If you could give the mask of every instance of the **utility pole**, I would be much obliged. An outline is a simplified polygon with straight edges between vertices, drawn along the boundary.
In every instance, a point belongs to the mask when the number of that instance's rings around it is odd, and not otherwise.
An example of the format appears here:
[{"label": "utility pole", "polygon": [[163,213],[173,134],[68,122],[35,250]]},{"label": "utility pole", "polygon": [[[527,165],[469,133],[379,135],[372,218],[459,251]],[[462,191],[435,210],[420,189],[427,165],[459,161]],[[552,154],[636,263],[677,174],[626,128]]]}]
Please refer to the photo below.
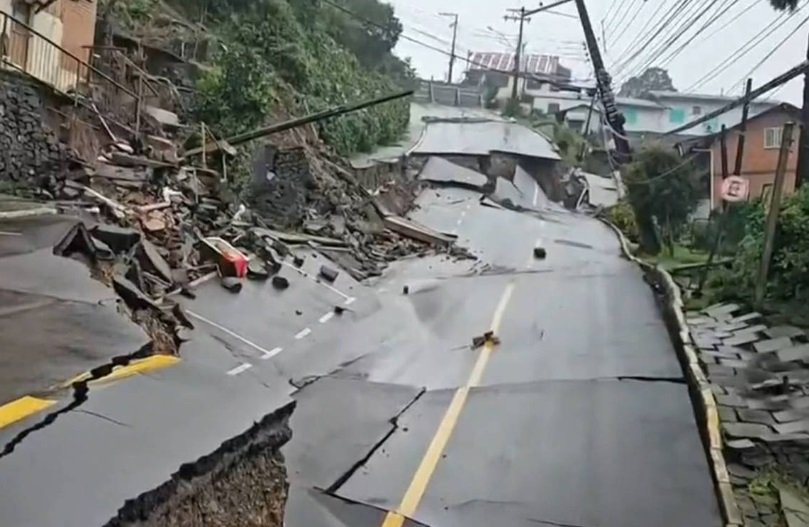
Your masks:
[{"label": "utility pole", "polygon": [[765,296],[768,274],[773,251],[774,240],[780,209],[780,204],[789,152],[792,141],[794,123],[788,122],[783,125],[778,159],[774,184],[765,225],[764,246],[758,277],[755,289],[755,306],[760,306]]},{"label": "utility pole", "polygon": [[748,98],[752,89],[752,78],[748,78],[746,82],[745,93],[745,102],[742,111],[742,118],[739,130],[739,137],[737,145],[737,150],[733,175],[737,176],[741,173],[745,143],[746,129],[749,112],[749,100]]},{"label": "utility pole", "polygon": [[451,52],[449,60],[448,75],[447,82],[451,85],[453,77],[453,68],[456,55],[456,45],[459,15],[456,13],[442,12],[438,15],[453,18],[453,23],[450,25],[453,29],[453,35],[451,47]]},{"label": "utility pole", "polygon": [[[804,73],[804,82],[801,115],[801,126],[798,144],[798,152],[796,182],[796,188],[805,183],[809,183],[809,129],[809,90],[809,71]],[[809,62],[809,46],[808,44],[806,58]]]},{"label": "utility pole", "polygon": [[513,71],[513,75],[512,96],[511,94],[512,103],[517,102],[518,98],[518,82],[520,75],[520,66],[522,58],[522,54],[524,30],[524,24],[527,18],[525,8],[521,7],[520,9],[511,9],[508,11],[520,13],[516,16],[512,15],[507,15],[503,18],[506,20],[515,20],[519,22],[519,26],[518,39],[515,52],[515,61]]},{"label": "utility pole", "polygon": [[611,79],[606,70],[586,7],[583,0],[574,0],[576,5],[584,33],[591,60],[596,74],[597,84],[607,121],[612,129],[612,134],[616,145],[617,159],[619,165],[631,161],[631,155],[628,141],[623,127],[625,120],[615,104],[615,99],[611,85]]}]

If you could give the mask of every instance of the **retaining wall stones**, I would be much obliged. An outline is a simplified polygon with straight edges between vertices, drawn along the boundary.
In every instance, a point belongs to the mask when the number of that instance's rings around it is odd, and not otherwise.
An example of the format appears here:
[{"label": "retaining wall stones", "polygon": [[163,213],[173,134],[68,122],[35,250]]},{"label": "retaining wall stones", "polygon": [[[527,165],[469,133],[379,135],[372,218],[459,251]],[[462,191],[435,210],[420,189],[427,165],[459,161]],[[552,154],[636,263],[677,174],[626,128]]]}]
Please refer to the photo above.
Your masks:
[{"label": "retaining wall stones", "polygon": [[18,188],[39,188],[47,185],[49,181],[58,174],[66,158],[64,148],[60,143],[58,137],[48,125],[46,115],[47,97],[42,88],[26,78],[11,72],[0,71],[0,184]]}]

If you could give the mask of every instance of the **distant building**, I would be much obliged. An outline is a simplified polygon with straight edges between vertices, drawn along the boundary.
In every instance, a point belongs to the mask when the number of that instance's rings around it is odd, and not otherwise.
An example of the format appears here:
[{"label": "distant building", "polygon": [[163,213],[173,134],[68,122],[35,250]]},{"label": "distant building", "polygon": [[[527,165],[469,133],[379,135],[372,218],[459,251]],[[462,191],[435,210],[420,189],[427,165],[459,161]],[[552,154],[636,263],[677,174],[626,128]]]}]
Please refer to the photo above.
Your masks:
[{"label": "distant building", "polygon": [[89,61],[92,46],[94,42],[97,5],[96,0],[0,0],[0,56],[2,60],[2,67],[19,70],[62,91],[74,88],[88,72],[85,66]]},{"label": "distant building", "polygon": [[[791,104],[781,103],[767,109],[748,119],[745,135],[745,143],[740,175],[749,181],[751,197],[761,197],[773,185],[777,161],[782,138],[782,127],[787,121],[800,122],[800,110]],[[713,209],[722,204],[719,191],[722,181],[721,154],[719,132],[708,136],[679,143],[678,146],[684,155],[703,152],[709,153],[708,162],[711,182],[710,199]],[[798,127],[795,127],[792,147],[789,152],[784,189],[785,194],[794,192],[796,179]],[[726,130],[726,145],[729,173],[733,173],[738,142],[740,135],[740,122]]]},{"label": "distant building", "polygon": [[[616,105],[625,118],[624,129],[632,145],[637,146],[646,141],[658,139],[670,131],[705,114],[718,109],[735,99],[731,97],[711,95],[652,91],[648,99],[616,97]],[[545,114],[554,115],[559,114],[570,127],[579,130],[583,129],[591,98],[592,88],[575,91],[567,90],[552,90],[547,86],[540,92],[528,92],[533,98],[533,108]],[[695,127],[665,138],[667,142],[673,144],[697,136],[710,135],[720,130],[723,124],[730,129],[741,121],[741,106]],[[770,100],[759,100],[750,104],[750,116],[754,116],[775,107],[779,102]],[[596,103],[591,121],[591,131],[600,133],[600,107]]]},{"label": "distant building", "polygon": [[[515,62],[515,54],[498,52],[471,52],[468,56],[468,67],[464,84],[479,86],[492,86],[498,88],[496,99],[500,100],[510,98]],[[571,70],[561,65],[558,56],[539,54],[526,54],[521,57],[521,64],[519,70],[521,75],[518,81],[518,92],[523,95],[528,91],[539,88],[544,81],[552,81],[558,83],[568,83],[571,77]]]}]

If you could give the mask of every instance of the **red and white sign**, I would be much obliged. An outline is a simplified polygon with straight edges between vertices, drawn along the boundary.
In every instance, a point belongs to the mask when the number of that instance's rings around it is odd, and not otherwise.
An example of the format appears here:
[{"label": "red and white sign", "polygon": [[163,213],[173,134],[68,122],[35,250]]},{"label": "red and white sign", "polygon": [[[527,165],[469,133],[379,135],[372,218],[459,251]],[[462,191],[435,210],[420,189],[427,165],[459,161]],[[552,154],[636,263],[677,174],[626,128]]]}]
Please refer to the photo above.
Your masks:
[{"label": "red and white sign", "polygon": [[747,200],[749,192],[749,183],[747,179],[737,176],[730,176],[723,180],[721,188],[721,196],[724,201],[731,202],[739,202]]}]

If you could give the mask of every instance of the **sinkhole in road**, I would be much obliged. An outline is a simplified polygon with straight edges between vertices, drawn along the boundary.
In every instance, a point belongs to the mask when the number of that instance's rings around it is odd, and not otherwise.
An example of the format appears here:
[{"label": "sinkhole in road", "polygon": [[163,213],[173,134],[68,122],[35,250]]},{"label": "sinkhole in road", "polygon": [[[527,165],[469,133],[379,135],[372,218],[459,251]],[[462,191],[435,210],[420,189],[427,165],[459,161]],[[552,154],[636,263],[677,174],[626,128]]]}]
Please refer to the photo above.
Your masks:
[{"label": "sinkhole in road", "polygon": [[282,527],[289,487],[284,459],[279,449],[290,439],[291,433],[288,422],[295,405],[292,401],[252,426],[248,431],[223,443],[215,452],[182,466],[166,483],[132,500],[128,500],[117,516],[109,521],[104,527]]}]

